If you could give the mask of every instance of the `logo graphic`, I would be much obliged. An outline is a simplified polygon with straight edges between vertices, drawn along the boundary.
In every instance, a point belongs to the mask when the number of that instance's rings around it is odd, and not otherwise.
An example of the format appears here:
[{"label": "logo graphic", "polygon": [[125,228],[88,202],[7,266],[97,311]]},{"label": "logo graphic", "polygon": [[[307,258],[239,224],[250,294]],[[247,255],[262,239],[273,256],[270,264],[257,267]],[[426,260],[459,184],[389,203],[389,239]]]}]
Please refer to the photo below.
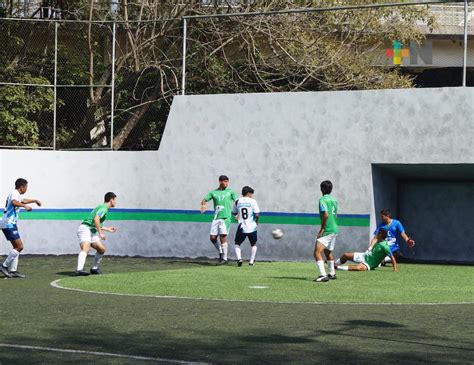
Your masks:
[{"label": "logo graphic", "polygon": [[422,48],[418,42],[411,41],[408,48],[404,48],[402,43],[396,40],[392,42],[392,48],[387,48],[385,51],[385,55],[387,59],[392,59],[392,64],[401,66],[408,65],[417,65],[420,58],[425,65],[433,65],[432,54],[432,41],[426,41]]}]

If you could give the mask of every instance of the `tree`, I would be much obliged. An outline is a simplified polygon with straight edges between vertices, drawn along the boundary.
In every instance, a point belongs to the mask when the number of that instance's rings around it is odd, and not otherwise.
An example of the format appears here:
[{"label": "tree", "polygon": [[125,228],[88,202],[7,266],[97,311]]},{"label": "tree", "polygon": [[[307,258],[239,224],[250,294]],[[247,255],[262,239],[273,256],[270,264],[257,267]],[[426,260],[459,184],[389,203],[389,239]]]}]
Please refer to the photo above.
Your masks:
[{"label": "tree", "polygon": [[[425,6],[283,15],[190,20],[188,30],[187,93],[269,92],[282,91],[369,89],[411,87],[413,80],[396,69],[377,66],[377,62],[384,61],[380,51],[386,43],[396,39],[402,41],[423,39],[423,35],[415,24],[419,21],[434,25]],[[180,92],[182,32],[182,16],[218,13],[283,10],[289,8],[328,7],[328,0],[301,0],[290,3],[285,0],[245,1],[208,1],[178,2],[169,0],[123,1],[117,13],[111,13],[109,6],[100,7],[92,0],[74,2],[64,13],[63,17],[103,21],[117,18],[117,55],[115,64],[114,149],[129,148],[137,149],[157,148],[173,97]],[[111,71],[110,24],[97,25],[89,24],[83,31],[82,43],[87,59],[81,64],[89,66],[81,69],[80,78],[90,85],[88,94],[84,93],[74,101],[85,105],[74,127],[70,125],[62,146],[77,148],[90,147],[111,133],[109,128],[96,128],[110,123],[111,88],[91,86],[110,84],[112,76]],[[364,0],[343,1],[333,0],[330,5],[367,4]],[[90,130],[101,130],[91,138]]]}]

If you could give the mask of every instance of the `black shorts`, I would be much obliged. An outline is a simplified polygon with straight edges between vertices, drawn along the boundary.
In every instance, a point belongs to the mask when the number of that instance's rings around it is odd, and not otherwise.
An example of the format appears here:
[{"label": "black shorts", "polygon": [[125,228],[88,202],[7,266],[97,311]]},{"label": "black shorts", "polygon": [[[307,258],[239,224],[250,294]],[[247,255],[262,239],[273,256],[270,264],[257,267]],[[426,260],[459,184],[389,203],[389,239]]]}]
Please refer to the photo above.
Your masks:
[{"label": "black shorts", "polygon": [[235,240],[235,244],[238,245],[242,244],[245,240],[247,238],[249,239],[251,246],[254,246],[257,242],[257,231],[255,230],[254,232],[248,233],[244,233],[240,225],[239,226],[236,233]]}]

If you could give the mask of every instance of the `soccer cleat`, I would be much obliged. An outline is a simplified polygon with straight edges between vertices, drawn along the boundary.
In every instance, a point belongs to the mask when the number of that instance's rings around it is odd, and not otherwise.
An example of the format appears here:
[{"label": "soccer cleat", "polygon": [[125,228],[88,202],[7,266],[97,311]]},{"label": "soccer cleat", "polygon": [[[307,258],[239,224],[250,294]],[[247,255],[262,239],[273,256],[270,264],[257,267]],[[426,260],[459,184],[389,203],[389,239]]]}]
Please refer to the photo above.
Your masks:
[{"label": "soccer cleat", "polygon": [[223,260],[219,262],[220,265],[224,265],[228,264],[228,260]]},{"label": "soccer cleat", "polygon": [[218,264],[219,263],[220,264],[224,261],[223,256],[223,254],[219,254]]},{"label": "soccer cleat", "polygon": [[312,281],[319,282],[328,282],[329,280],[328,276],[325,276],[321,275],[319,276],[315,279]]},{"label": "soccer cleat", "polygon": [[242,260],[238,260],[237,264],[240,268],[242,266],[243,262]]},{"label": "soccer cleat", "polygon": [[102,274],[99,268],[95,269],[92,269],[91,267],[90,274],[94,275],[98,275]]},{"label": "soccer cleat", "polygon": [[328,273],[328,278],[331,280],[336,280],[337,278],[336,274],[333,275],[329,274]]},{"label": "soccer cleat", "polygon": [[254,266],[254,262],[249,262],[249,266]]},{"label": "soccer cleat", "polygon": [[26,275],[23,274],[17,271],[11,271],[10,273],[11,277],[16,278],[26,278]]},{"label": "soccer cleat", "polygon": [[82,270],[78,270],[77,272],[76,270],[75,276],[87,276],[90,274],[87,272]]},{"label": "soccer cleat", "polygon": [[7,267],[5,267],[2,265],[0,265],[0,270],[3,275],[7,278],[11,278],[12,277]]}]

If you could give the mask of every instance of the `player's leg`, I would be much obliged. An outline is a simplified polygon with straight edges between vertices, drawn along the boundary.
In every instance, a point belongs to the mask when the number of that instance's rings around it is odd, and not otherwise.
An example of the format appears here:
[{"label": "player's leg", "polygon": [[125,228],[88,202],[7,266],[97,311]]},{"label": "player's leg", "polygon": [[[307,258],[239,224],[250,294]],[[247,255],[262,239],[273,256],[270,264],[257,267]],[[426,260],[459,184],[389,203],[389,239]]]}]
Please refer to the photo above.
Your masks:
[{"label": "player's leg", "polygon": [[1,265],[0,270],[5,277],[24,277],[24,275],[17,273],[15,273],[20,275],[12,275],[11,270],[16,271],[18,260],[20,253],[23,249],[23,244],[19,234],[16,225],[15,227],[2,230],[6,238],[10,241],[12,245],[12,249],[9,253],[7,257]]},{"label": "player's leg", "polygon": [[354,261],[354,252],[346,252],[348,253],[344,253],[339,259],[335,261],[335,262],[336,267],[338,265],[343,264],[348,261]]},{"label": "player's leg", "polygon": [[92,274],[101,274],[101,272],[99,268],[100,263],[106,250],[106,246],[99,240],[98,235],[96,239],[93,236],[93,241],[90,246],[96,250],[96,252],[90,272]]},{"label": "player's leg", "polygon": [[[370,270],[370,266],[365,262],[365,253],[361,252],[356,252],[352,253],[345,253],[341,259],[341,263],[344,263],[349,260],[353,261],[357,263],[357,265],[343,265],[337,266],[338,271],[339,270],[348,271],[366,271]],[[344,258],[344,261],[342,261],[342,258]]]},{"label": "player's leg", "polygon": [[222,249],[223,256],[222,259],[221,264],[227,264],[228,262],[228,251],[227,236],[229,232],[230,226],[230,219],[221,219],[218,226],[219,232],[220,241]]},{"label": "player's leg", "polygon": [[86,272],[85,273],[84,268],[89,250],[90,250],[92,237],[90,229],[88,226],[82,224],[78,227],[77,234],[80,245],[80,251],[78,255],[78,258],[76,270],[76,276],[86,276],[90,274]]},{"label": "player's leg", "polygon": [[248,237],[251,245],[251,257],[249,263],[249,265],[254,265],[257,251],[257,239],[258,239],[257,235],[257,231],[255,231],[249,234],[248,233]]},{"label": "player's leg", "polygon": [[223,260],[222,259],[223,254],[221,245],[218,241],[218,224],[219,224],[218,220],[213,220],[211,224],[210,236],[210,240],[216,249],[219,255],[219,262]]},{"label": "player's leg", "polygon": [[321,237],[316,240],[315,245],[314,252],[314,256],[320,275],[313,281],[320,282],[326,282],[330,280],[328,279],[324,264],[323,253],[324,251],[327,247],[328,243],[327,236],[323,237]]},{"label": "player's leg", "polygon": [[242,230],[241,226],[239,224],[235,237],[235,251],[237,259],[238,265],[238,266],[242,266],[241,246],[241,245],[245,239],[245,235]]},{"label": "player's leg", "polygon": [[329,250],[330,249],[325,249],[324,252],[327,260],[328,270],[328,278],[333,280],[336,279],[335,266],[335,262],[334,258],[333,251]]},{"label": "player's leg", "polygon": [[14,248],[12,251],[17,251],[18,253],[12,261],[10,265],[9,266],[10,275],[13,277],[20,278],[25,278],[26,276],[17,270],[19,261],[20,254],[23,250],[24,247],[21,238],[18,239],[11,242]]}]

